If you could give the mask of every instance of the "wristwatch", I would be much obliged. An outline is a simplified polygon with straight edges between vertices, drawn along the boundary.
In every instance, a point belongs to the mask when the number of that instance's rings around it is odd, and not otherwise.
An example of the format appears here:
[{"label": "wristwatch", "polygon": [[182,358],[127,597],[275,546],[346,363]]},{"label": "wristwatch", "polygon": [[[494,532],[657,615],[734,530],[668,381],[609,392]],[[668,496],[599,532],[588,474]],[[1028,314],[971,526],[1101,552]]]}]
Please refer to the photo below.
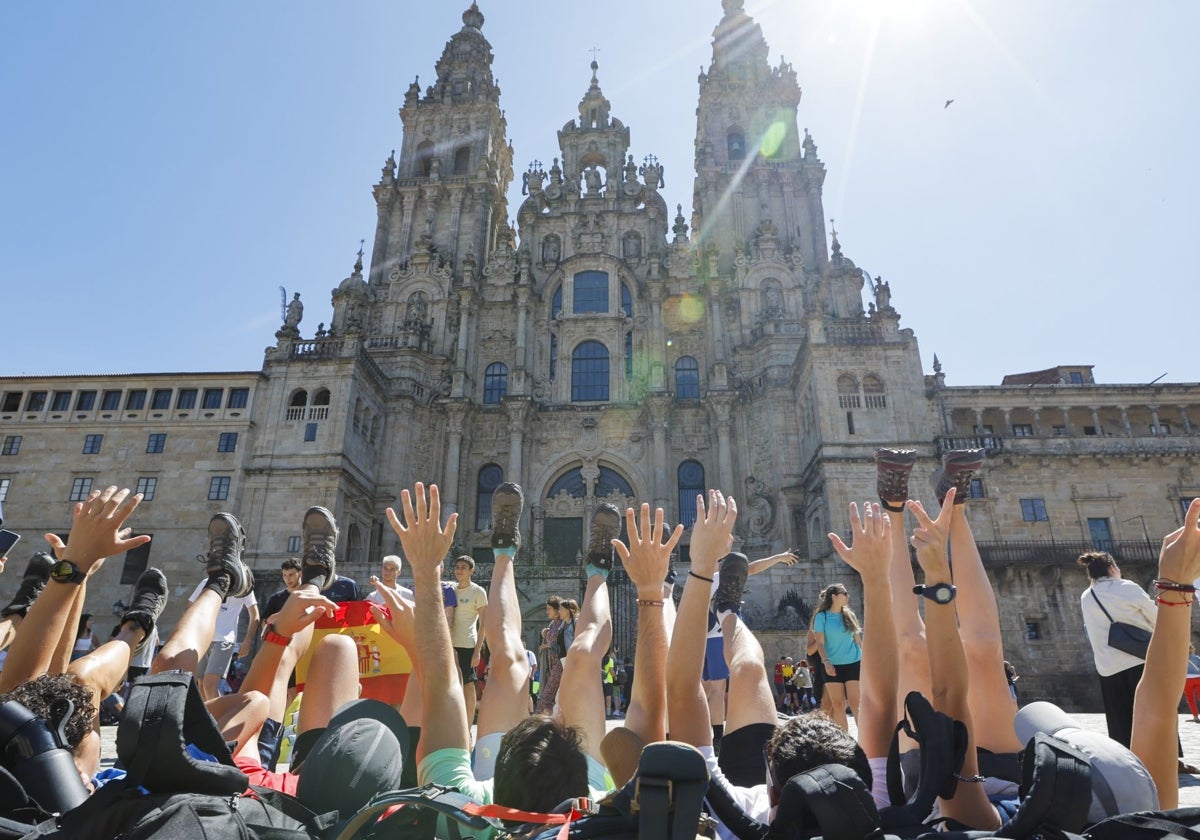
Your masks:
[{"label": "wristwatch", "polygon": [[948,583],[940,583],[929,586],[923,585],[917,585],[913,587],[913,593],[924,597],[938,604],[946,605],[952,602],[956,596],[956,587]]},{"label": "wristwatch", "polygon": [[64,583],[79,584],[86,580],[87,574],[79,569],[77,565],[70,560],[62,559],[53,564],[50,571],[50,576],[52,580],[58,583]]}]

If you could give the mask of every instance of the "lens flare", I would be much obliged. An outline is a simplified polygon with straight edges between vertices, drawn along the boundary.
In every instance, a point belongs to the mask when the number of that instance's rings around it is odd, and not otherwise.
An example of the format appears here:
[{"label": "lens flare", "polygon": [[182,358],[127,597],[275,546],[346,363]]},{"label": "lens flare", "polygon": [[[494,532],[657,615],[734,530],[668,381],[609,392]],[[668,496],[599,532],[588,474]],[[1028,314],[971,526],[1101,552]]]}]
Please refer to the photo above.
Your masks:
[{"label": "lens flare", "polygon": [[684,295],[679,305],[679,314],[682,321],[691,324],[699,323],[703,319],[705,307],[702,299],[693,295]]},{"label": "lens flare", "polygon": [[779,155],[786,139],[789,125],[781,120],[776,120],[770,124],[764,133],[760,145],[760,153],[764,159],[773,159]]}]

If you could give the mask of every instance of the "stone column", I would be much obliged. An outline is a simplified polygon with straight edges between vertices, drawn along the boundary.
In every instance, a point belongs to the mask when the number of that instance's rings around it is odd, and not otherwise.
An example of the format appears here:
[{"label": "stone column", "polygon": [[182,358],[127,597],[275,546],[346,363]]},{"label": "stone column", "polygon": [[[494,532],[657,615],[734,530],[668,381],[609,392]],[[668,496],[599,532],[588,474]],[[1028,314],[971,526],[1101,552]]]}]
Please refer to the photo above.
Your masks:
[{"label": "stone column", "polygon": [[650,325],[650,353],[651,367],[650,386],[652,390],[661,390],[665,384],[665,346],[666,338],[662,315],[663,290],[661,283],[652,283],[649,292],[651,316]]},{"label": "stone column", "polygon": [[1162,434],[1157,405],[1147,406],[1151,414],[1151,424],[1152,434],[1157,435]]},{"label": "stone column", "polygon": [[975,432],[976,436],[984,436],[983,410],[978,408],[974,408],[975,420]]},{"label": "stone column", "polygon": [[1126,406],[1119,406],[1120,415],[1125,434],[1128,437],[1133,437],[1133,432]]},{"label": "stone column", "polygon": [[390,187],[386,189],[382,186],[377,188],[376,194],[377,202],[377,227],[372,252],[369,279],[373,286],[383,282],[383,270],[386,263],[388,239],[392,220],[394,193]]},{"label": "stone column", "polygon": [[734,474],[730,436],[732,421],[732,409],[735,395],[729,393],[710,395],[709,405],[716,425],[718,441],[718,468],[719,488],[726,494],[735,492]]},{"label": "stone column", "polygon": [[652,432],[652,455],[654,467],[654,484],[652,492],[656,507],[661,507],[666,511],[672,510],[668,501],[670,497],[669,493],[671,474],[668,468],[668,452],[667,431],[671,401],[667,396],[653,395],[646,398],[647,409],[650,416],[650,425]]},{"label": "stone column", "polygon": [[1012,427],[1011,417],[1012,409],[1008,408],[1003,409],[1004,428],[1001,434],[1004,435],[1012,435],[1013,425]]},{"label": "stone column", "polygon": [[468,368],[468,358],[469,346],[468,339],[473,308],[472,291],[468,289],[460,289],[459,294],[459,324],[451,396],[457,398],[465,397],[466,375]]},{"label": "stone column", "polygon": [[1192,434],[1193,430],[1189,420],[1186,406],[1179,406],[1180,416],[1184,433],[1188,435]]},{"label": "stone column", "polygon": [[1041,409],[1035,406],[1032,410],[1034,433],[1036,437],[1043,437],[1043,432],[1041,422]]},{"label": "stone column", "polygon": [[517,297],[517,331],[516,340],[517,346],[515,363],[516,367],[522,370],[528,370],[527,327],[529,314],[530,286],[519,286],[516,291]]},{"label": "stone column", "polygon": [[523,441],[524,433],[530,411],[530,405],[527,400],[507,399],[504,406],[508,416],[508,427],[510,438],[508,466],[505,477],[506,481],[514,482],[524,486],[525,482],[523,472]]},{"label": "stone column", "polygon": [[1062,407],[1061,409],[1066,436],[1072,435],[1072,428],[1070,420],[1069,407]]},{"label": "stone column", "polygon": [[465,420],[468,409],[466,402],[444,402],[447,425],[447,445],[445,466],[443,480],[439,487],[442,502],[443,512],[447,515],[458,510],[459,473],[461,450]]},{"label": "stone column", "polygon": [[1090,408],[1092,423],[1097,435],[1103,435],[1100,419],[1098,412],[1100,407],[1092,406]]}]

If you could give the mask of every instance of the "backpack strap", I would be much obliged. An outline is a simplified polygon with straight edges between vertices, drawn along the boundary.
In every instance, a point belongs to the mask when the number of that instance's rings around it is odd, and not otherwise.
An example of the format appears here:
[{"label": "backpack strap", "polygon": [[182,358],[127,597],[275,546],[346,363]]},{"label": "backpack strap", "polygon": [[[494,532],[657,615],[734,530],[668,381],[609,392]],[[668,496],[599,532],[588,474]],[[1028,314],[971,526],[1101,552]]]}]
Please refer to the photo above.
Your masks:
[{"label": "backpack strap", "polygon": [[733,798],[732,793],[726,780],[713,776],[710,780],[706,799],[714,815],[740,840],[766,840],[770,827],[755,820],[740,807]]},{"label": "backpack strap", "polygon": [[824,840],[882,840],[885,836],[870,792],[863,781],[853,769],[840,764],[829,764],[816,767],[794,776],[784,785],[768,837],[773,838],[809,838],[819,833]]},{"label": "backpack strap", "polygon": [[460,823],[467,828],[476,831],[499,827],[499,822],[481,816],[473,815],[470,811],[471,806],[480,807],[478,803],[461,793],[457,789],[431,783],[421,787],[380,793],[367,802],[363,809],[349,820],[341,824],[332,840],[353,840],[364,827],[371,825],[388,810],[399,805],[432,810],[448,818],[450,829],[456,836],[459,832],[456,824]]},{"label": "backpack strap", "polygon": [[[156,792],[184,792],[219,795],[239,794],[247,788],[247,776],[234,766],[229,746],[222,739],[216,723],[204,705],[191,674],[171,671],[142,677],[132,687],[124,716],[117,732],[117,754],[127,773],[127,783],[134,787],[143,786]],[[217,758],[216,762],[197,760],[187,752],[189,744]]]},{"label": "backpack strap", "polygon": [[633,780],[633,812],[638,815],[638,840],[695,840],[705,795],[709,784],[709,774],[704,757],[692,746],[677,742],[650,743],[643,749],[636,774]]},{"label": "backpack strap", "polygon": [[[888,753],[887,776],[888,796],[893,805],[880,811],[884,826],[891,827],[919,824],[931,814],[936,797],[951,798],[958,784],[955,775],[960,771],[965,758],[968,741],[965,725],[936,710],[921,693],[914,691],[905,697],[905,716],[896,727]],[[901,730],[920,744],[920,775],[918,785],[912,796],[905,798],[901,776],[899,753],[899,734]]]},{"label": "backpack strap", "polygon": [[1085,755],[1057,738],[1038,732],[1028,744],[1022,755],[1021,803],[1016,814],[996,831],[996,836],[1004,838],[1022,838],[1035,836],[1045,825],[1067,832],[1080,832],[1087,825],[1089,809],[1092,801],[1091,768]]}]

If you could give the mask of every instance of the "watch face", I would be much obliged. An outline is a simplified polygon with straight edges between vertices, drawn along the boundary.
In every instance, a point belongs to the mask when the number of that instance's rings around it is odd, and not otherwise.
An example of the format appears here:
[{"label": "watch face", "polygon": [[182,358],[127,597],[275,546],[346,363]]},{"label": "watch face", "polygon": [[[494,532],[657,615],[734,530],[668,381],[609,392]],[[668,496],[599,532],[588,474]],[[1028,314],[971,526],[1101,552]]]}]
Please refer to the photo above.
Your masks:
[{"label": "watch face", "polygon": [[51,577],[57,580],[70,580],[80,573],[78,569],[70,560],[62,560],[54,564],[51,569]]},{"label": "watch face", "polygon": [[946,604],[953,600],[955,592],[951,586],[943,584],[933,587],[932,591],[933,599],[940,604]]}]

